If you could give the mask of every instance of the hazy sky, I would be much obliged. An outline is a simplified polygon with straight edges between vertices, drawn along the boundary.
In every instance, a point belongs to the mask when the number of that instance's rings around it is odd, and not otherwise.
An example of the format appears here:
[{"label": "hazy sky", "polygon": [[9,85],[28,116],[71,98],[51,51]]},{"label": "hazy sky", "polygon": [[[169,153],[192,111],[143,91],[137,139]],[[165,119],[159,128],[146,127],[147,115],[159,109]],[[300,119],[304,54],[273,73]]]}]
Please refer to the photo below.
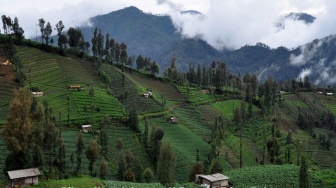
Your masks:
[{"label": "hazy sky", "polygon": [[[315,39],[324,37],[328,35],[336,33],[336,0],[137,0],[133,1],[129,0],[50,0],[1,0],[0,15],[10,16],[11,18],[18,17],[20,26],[24,29],[26,38],[35,37],[36,33],[39,35],[39,30],[36,26],[39,18],[43,18],[53,26],[60,20],[62,20],[67,29],[69,27],[75,27],[81,24],[88,24],[87,20],[91,17],[98,15],[104,14],[130,6],[135,6],[144,11],[159,14],[167,14],[171,15],[177,30],[181,32],[188,37],[192,37],[196,36],[201,37],[213,46],[219,49],[224,47],[233,48],[237,48],[247,44],[253,45],[258,42],[263,42],[274,48],[280,46],[284,46],[290,48],[299,46]],[[310,25],[306,25],[301,22],[286,20],[285,30],[279,30],[274,26],[280,17],[291,12],[305,12],[317,17],[314,23]],[[203,16],[181,15],[179,12],[184,10],[196,10],[203,13]]]}]

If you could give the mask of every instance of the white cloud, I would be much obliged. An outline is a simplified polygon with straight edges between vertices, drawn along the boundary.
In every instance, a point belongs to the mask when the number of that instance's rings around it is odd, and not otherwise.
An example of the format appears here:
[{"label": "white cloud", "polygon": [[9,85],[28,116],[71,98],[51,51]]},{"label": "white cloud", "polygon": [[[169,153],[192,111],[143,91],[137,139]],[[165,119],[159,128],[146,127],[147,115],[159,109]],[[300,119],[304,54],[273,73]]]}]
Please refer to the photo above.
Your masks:
[{"label": "white cloud", "polygon": [[[12,0],[1,4],[0,15],[4,14],[13,18],[17,16],[20,24],[25,31],[25,37],[35,37],[38,19],[43,18],[54,26],[61,19],[67,28],[74,27],[86,22],[91,17],[107,13],[130,6],[135,6],[144,11],[156,14],[170,14],[177,28],[186,36],[192,37],[199,36],[218,49],[225,47],[230,48],[238,48],[247,44],[254,44],[258,42],[262,42],[274,48],[280,46],[284,46],[288,48],[296,47],[309,42],[317,38],[321,38],[336,32],[336,11],[336,1],[328,0],[308,0],[303,3],[302,0],[283,0],[279,1],[259,0],[246,0],[242,1],[232,0],[147,0],[138,1],[118,0],[91,1],[93,0],[54,0],[50,1],[38,0]],[[296,22],[288,20],[284,30],[278,31],[274,26],[275,22],[283,15],[290,12],[305,12],[317,17],[314,23],[310,25],[306,25],[300,22]],[[179,11],[191,9],[196,10],[203,13],[203,16],[180,15]]]},{"label": "white cloud", "polygon": [[304,69],[299,73],[298,78],[304,79],[305,76],[309,76],[312,72],[312,69],[310,68],[306,68],[308,69]]}]

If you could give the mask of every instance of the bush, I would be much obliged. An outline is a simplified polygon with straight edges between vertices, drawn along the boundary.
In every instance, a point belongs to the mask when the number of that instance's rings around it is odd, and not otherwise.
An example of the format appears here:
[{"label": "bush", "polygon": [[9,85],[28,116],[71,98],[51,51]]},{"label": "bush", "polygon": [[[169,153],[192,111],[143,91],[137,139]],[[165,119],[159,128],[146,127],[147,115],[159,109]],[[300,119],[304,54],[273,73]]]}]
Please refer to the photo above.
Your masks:
[{"label": "bush", "polygon": [[143,175],[142,175],[144,180],[146,183],[150,183],[152,180],[154,175],[152,170],[150,168],[146,168],[144,172],[143,171]]}]

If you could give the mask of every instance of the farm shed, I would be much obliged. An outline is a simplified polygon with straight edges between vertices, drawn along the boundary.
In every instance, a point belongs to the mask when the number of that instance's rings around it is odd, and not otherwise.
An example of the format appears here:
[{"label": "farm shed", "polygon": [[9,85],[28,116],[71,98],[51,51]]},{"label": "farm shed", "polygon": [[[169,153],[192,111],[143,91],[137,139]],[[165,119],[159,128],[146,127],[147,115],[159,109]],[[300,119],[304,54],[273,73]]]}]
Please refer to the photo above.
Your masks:
[{"label": "farm shed", "polygon": [[83,88],[79,85],[70,85],[69,88],[69,90],[80,90]]},{"label": "farm shed", "polygon": [[34,185],[38,184],[38,177],[40,174],[40,172],[38,168],[31,168],[29,169],[25,169],[10,171],[7,172],[7,185],[8,187],[12,187]]},{"label": "farm shed", "polygon": [[41,97],[45,94],[42,92],[32,92],[34,98],[35,97]]},{"label": "farm shed", "polygon": [[214,174],[208,175],[196,175],[196,181],[199,185],[203,185],[207,186],[211,188],[228,188],[229,186],[229,182],[228,184],[229,177],[226,176],[222,174],[218,173]]},{"label": "farm shed", "polygon": [[333,93],[327,93],[324,95],[329,96],[333,96]]},{"label": "farm shed", "polygon": [[167,122],[172,123],[176,123],[177,122],[175,117],[171,117],[167,119]]},{"label": "farm shed", "polygon": [[151,96],[153,95],[152,92],[147,92],[142,95],[146,98],[152,97]]},{"label": "farm shed", "polygon": [[86,133],[90,131],[91,131],[92,126],[90,125],[82,125],[81,127],[81,131],[85,132]]}]

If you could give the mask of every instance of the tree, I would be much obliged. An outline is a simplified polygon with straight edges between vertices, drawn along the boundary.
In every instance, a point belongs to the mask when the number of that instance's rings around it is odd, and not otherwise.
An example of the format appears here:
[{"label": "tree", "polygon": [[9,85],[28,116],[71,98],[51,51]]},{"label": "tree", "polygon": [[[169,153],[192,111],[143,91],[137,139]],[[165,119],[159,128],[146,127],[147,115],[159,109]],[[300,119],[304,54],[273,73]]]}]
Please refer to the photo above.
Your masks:
[{"label": "tree", "polygon": [[134,109],[132,110],[131,111],[129,115],[129,122],[128,122],[130,127],[134,132],[138,133],[139,131],[139,123],[137,111]]},{"label": "tree", "polygon": [[16,16],[14,19],[13,30],[19,44],[20,44],[22,40],[24,37],[23,35],[24,31],[19,25],[18,20],[18,19]]},{"label": "tree", "polygon": [[31,107],[33,95],[26,89],[20,89],[14,92],[14,98],[9,107],[7,118],[1,133],[6,146],[10,153],[7,157],[8,163],[6,161],[6,167],[4,167],[8,170],[19,169],[24,167],[31,162],[29,160],[27,157],[29,156],[29,151],[31,144],[31,138],[33,131],[33,123],[30,114]]},{"label": "tree", "polygon": [[45,20],[42,18],[41,18],[37,21],[39,21],[39,24],[38,24],[40,28],[41,36],[41,42],[43,45],[44,37],[44,30]]},{"label": "tree", "polygon": [[122,153],[119,155],[119,159],[118,172],[118,178],[121,182],[124,178],[124,174],[126,170],[126,163],[125,158]]},{"label": "tree", "polygon": [[149,130],[148,125],[148,121],[146,117],[144,117],[145,121],[145,125],[144,138],[143,137],[144,142],[143,140],[145,146],[147,147],[148,145],[148,128]]},{"label": "tree", "polygon": [[44,38],[46,42],[47,47],[49,44],[49,39],[52,32],[52,28],[50,23],[49,21],[43,31]]},{"label": "tree", "polygon": [[98,32],[97,41],[98,39],[97,46],[98,54],[99,58],[102,58],[104,55],[104,37],[102,33],[101,34],[101,29],[99,29]]},{"label": "tree", "polygon": [[96,27],[94,31],[94,35],[92,39],[91,38],[92,48],[92,52],[95,59],[96,60],[98,56],[98,35],[97,37],[98,33],[98,28]]},{"label": "tree", "polygon": [[299,187],[302,188],[309,188],[308,170],[308,166],[306,160],[304,156],[301,157],[301,162],[299,174]]},{"label": "tree", "polygon": [[197,162],[192,168],[190,173],[189,176],[189,182],[195,182],[196,176],[196,174],[203,174],[203,169],[202,165]]},{"label": "tree", "polygon": [[170,142],[167,142],[163,144],[160,150],[160,153],[158,163],[158,178],[161,184],[165,186],[174,186],[174,179],[173,174],[174,176],[175,158],[175,154],[171,145]]},{"label": "tree", "polygon": [[106,158],[103,158],[100,165],[100,172],[99,170],[100,174],[100,178],[104,179],[105,180],[108,174],[109,170],[108,165],[105,159]]},{"label": "tree", "polygon": [[96,141],[97,140],[91,140],[87,148],[86,147],[86,151],[85,154],[87,158],[90,162],[89,163],[89,168],[88,168],[92,177],[93,174],[93,167],[95,166],[93,166],[98,157],[100,149]]},{"label": "tree", "polygon": [[151,65],[151,74],[154,75],[159,73],[160,69],[159,65],[155,62],[157,61],[154,61]]},{"label": "tree", "polygon": [[81,157],[84,151],[85,146],[84,143],[83,137],[81,132],[80,131],[77,138],[76,149],[77,161],[77,165],[76,169],[75,174],[81,174]]},{"label": "tree", "polygon": [[129,168],[124,174],[124,180],[128,182],[134,182],[135,180],[135,176],[131,169]]},{"label": "tree", "polygon": [[152,180],[154,176],[153,171],[152,172],[151,168],[146,168],[142,175],[144,180],[145,180],[146,183],[150,183]]}]

